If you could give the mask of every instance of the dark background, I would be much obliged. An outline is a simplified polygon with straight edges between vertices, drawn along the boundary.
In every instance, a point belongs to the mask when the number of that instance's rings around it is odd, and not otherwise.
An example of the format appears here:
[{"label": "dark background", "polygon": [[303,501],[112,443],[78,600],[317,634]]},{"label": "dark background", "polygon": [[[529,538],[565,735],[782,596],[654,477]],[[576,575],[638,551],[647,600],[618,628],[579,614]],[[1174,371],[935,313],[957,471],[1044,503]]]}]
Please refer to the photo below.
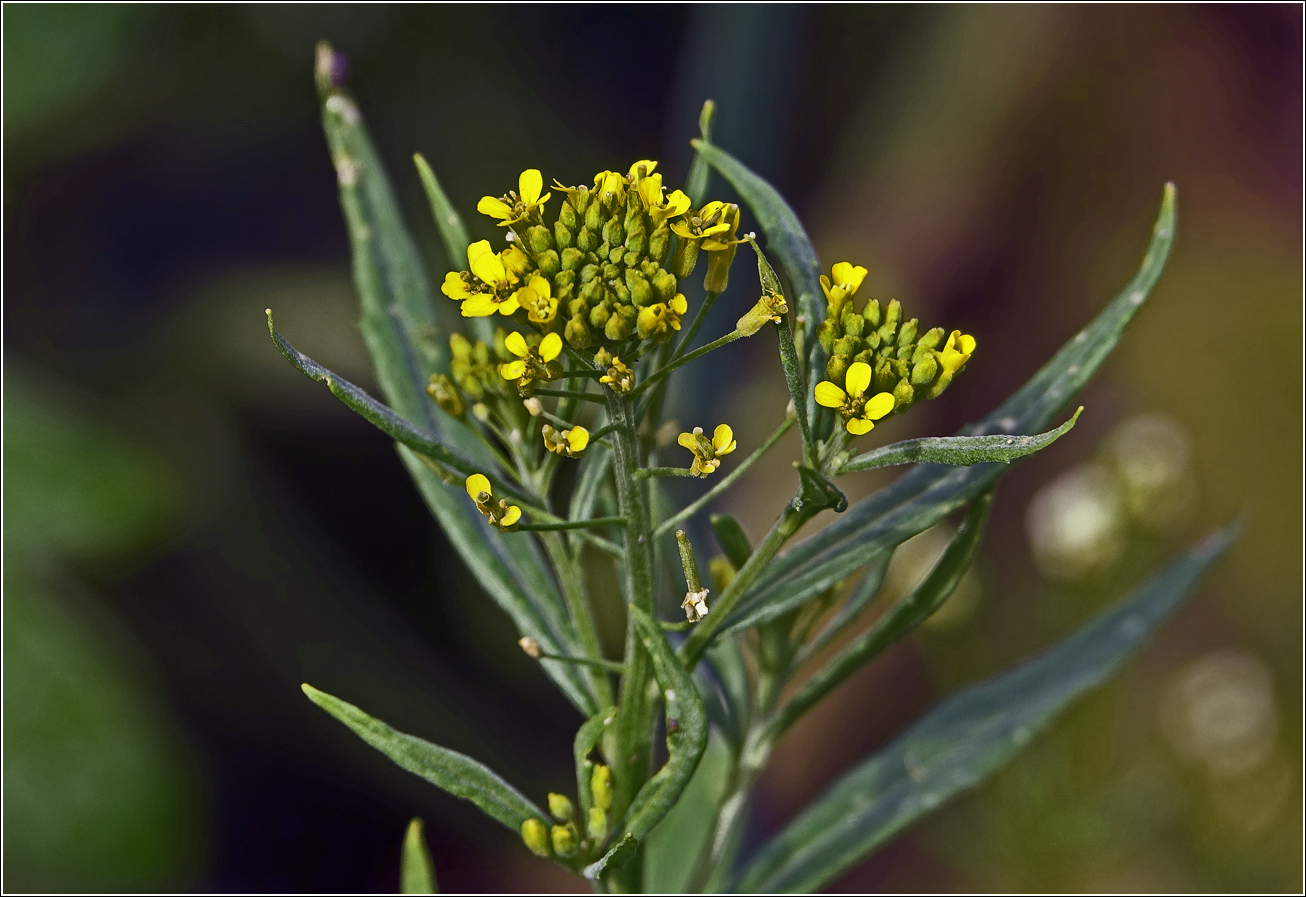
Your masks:
[{"label": "dark background", "polygon": [[[884,439],[949,432],[989,411],[1110,298],[1137,265],[1164,180],[1179,184],[1179,236],[1163,283],[1083,402],[1088,407],[1075,433],[1004,479],[967,608],[900,646],[834,696],[783,743],[759,793],[756,841],[941,695],[1051,642],[1202,532],[1241,512],[1243,539],[1139,661],[1055,727],[994,781],[916,827],[836,884],[835,890],[1293,890],[1301,887],[1301,401],[1302,15],[1300,6],[1033,7],[675,6],[5,6],[4,11],[5,720],[4,883],[7,890],[395,890],[402,828],[422,815],[444,890],[568,890],[578,885],[474,810],[398,770],[304,700],[297,685],[307,679],[400,727],[477,756],[536,797],[567,786],[574,713],[514,645],[515,634],[441,537],[385,439],[284,363],[265,335],[264,307],[297,345],[354,381],[373,386],[355,320],[347,243],[311,80],[313,42],[326,37],[350,58],[350,82],[422,246],[437,242],[409,156],[424,152],[478,238],[493,231],[472,209],[531,166],[570,184],[638,158],[660,158],[672,184],[683,178],[702,100],[718,102],[716,141],[773,182],[802,215],[824,260],[865,263],[872,295],[900,297],[913,315],[978,335],[979,353],[945,397],[884,428]],[[1163,529],[1127,530],[1089,576],[1059,581],[1032,559],[1025,521],[1030,500],[1064,471],[1091,459],[1120,422],[1159,412],[1193,447],[1181,479],[1195,498]],[[758,442],[778,417],[785,393],[770,348],[755,340],[681,388],[679,415],[735,420],[741,446]],[[1211,730],[1254,760],[1234,762],[1173,733],[1190,680],[1231,697]],[[725,505],[759,533],[789,489],[780,457]],[[723,329],[751,300],[746,264],[718,311]]]}]

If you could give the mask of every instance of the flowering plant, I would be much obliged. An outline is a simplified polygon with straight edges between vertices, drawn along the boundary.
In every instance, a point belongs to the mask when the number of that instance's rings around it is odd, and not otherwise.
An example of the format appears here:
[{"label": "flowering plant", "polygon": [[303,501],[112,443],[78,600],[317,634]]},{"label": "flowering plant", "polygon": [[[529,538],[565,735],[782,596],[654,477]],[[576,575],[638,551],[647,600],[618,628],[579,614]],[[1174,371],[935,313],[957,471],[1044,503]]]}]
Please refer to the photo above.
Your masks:
[{"label": "flowering plant", "polygon": [[[878,421],[940,395],[977,355],[977,338],[958,329],[924,328],[900,304],[863,296],[866,268],[841,260],[825,270],[795,213],[772,187],[711,141],[712,104],[705,106],[685,188],[668,191],[657,162],[647,159],[547,193],[540,170],[522,171],[515,190],[481,199],[476,208],[503,229],[504,246],[470,240],[429,165],[415,158],[449,259],[467,268],[447,272],[435,297],[353,100],[341,88],[337,56],[323,45],[316,74],[325,126],[353,246],[363,328],[387,405],[296,351],[268,322],[273,338],[287,359],[396,441],[404,464],[464,560],[521,632],[520,644],[577,709],[575,796],[549,793],[543,807],[475,760],[391,728],[351,704],[305,684],[306,695],[404,768],[475,805],[519,834],[526,848],[586,877],[598,890],[640,890],[646,864],[687,864],[689,889],[787,891],[816,889],[923,814],[997,768],[1073,698],[1104,679],[1151,632],[1233,537],[1229,530],[1215,534],[1047,653],[946,699],[880,752],[868,758],[744,861],[738,856],[754,783],[786,730],[829,692],[940,608],[965,573],[980,541],[996,483],[1015,460],[1047,446],[1071,430],[1081,412],[1048,429],[1115,346],[1161,273],[1175,230],[1174,188],[1168,184],[1142,265],[1123,292],[1024,385],[982,420],[953,437],[915,439],[855,452]],[[770,438],[740,447],[728,422],[675,434],[662,425],[668,375],[741,338],[773,338],[791,398]],[[709,518],[721,554],[711,559],[704,584],[694,546],[680,524],[698,514],[795,426],[802,436],[794,496],[757,546],[728,514]],[[796,672],[854,625],[875,599],[896,546],[962,508],[965,520],[927,577],[815,673],[795,683]],[[658,855],[649,836],[685,794],[711,742],[724,754],[724,786],[707,808],[712,825],[692,857]],[[588,562],[606,554],[618,562],[627,627],[621,658],[605,658],[596,628]],[[730,332],[692,348],[743,244],[755,255],[761,290]],[[870,468],[915,465],[890,486],[851,507],[835,480]],[[749,208],[789,284],[784,286],[754,233],[740,233],[741,207],[706,197],[710,170],[722,175]],[[418,826],[405,842],[404,886],[424,890],[434,882]],[[670,510],[658,480],[666,475],[718,480],[684,509]],[[824,528],[791,545],[803,525],[828,509],[840,515]],[[692,276],[702,260],[703,296],[691,318]],[[686,619],[667,620],[659,610],[679,603]],[[677,556],[685,585],[665,572]]]}]

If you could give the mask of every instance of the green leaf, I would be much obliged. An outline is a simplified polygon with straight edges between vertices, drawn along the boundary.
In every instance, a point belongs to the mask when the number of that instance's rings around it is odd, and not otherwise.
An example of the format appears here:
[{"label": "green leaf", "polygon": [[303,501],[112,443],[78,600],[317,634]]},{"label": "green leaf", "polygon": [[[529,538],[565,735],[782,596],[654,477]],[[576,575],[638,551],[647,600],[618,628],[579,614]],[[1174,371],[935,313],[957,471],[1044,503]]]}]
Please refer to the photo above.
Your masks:
[{"label": "green leaf", "polygon": [[607,707],[588,719],[578,730],[574,739],[573,749],[578,791],[581,807],[580,819],[584,820],[593,804],[591,775],[594,767],[593,762],[589,760],[589,754],[599,743],[605,734],[605,730],[615,719],[616,707]]},{"label": "green leaf", "polygon": [[599,860],[583,869],[582,873],[588,880],[597,882],[604,878],[608,872],[618,870],[623,866],[635,855],[639,842],[633,835],[627,833],[606,853]]},{"label": "green leaf", "polygon": [[943,701],[884,749],[841,778],[796,819],[760,848],[738,884],[740,892],[804,892],[818,889],[919,818],[963,790],[974,786],[1012,757],[1075,698],[1106,680],[1179,604],[1198,579],[1234,539],[1237,527],[1232,525],[1214,533],[1148,581],[1123,602],[1102,613],[1047,652],[978,685],[962,689]]},{"label": "green leaf", "polygon": [[[812,597],[881,554],[926,529],[985,490],[1010,467],[1004,463],[981,463],[967,468],[920,463],[889,486],[849,509],[830,525],[774,560],[734,609],[732,621],[756,614],[769,615],[771,605],[787,608]],[[1148,249],[1138,272],[1109,305],[1012,396],[978,424],[962,431],[961,436],[1034,434],[1043,431],[1094,375],[1117,343],[1160,276],[1173,241],[1175,226],[1175,190],[1167,183]]]},{"label": "green leaf", "polygon": [[[705,202],[710,175],[710,168],[703,158],[701,151],[696,151],[687,177],[685,190],[691,201],[693,208],[700,208]],[[715,103],[710,99],[705,101],[699,116],[700,137],[701,143],[711,145],[711,132],[716,110]]]},{"label": "green leaf", "polygon": [[887,648],[898,641],[934,613],[952,593],[968,569],[978,546],[992,502],[993,491],[991,490],[973,502],[962,525],[930,572],[920,584],[876,621],[869,630],[846,647],[824,667],[805,682],[777,713],[773,727],[773,735],[777,736],[847,678]]},{"label": "green leaf", "polygon": [[[466,258],[470,240],[461,217],[446,195],[434,172],[421,153],[414,155],[414,161],[419,173],[445,253],[445,261],[450,270],[462,270],[461,266]],[[489,318],[470,318],[465,320],[473,337],[488,343],[493,341],[493,324]]]},{"label": "green leaf", "polygon": [[708,732],[705,710],[694,682],[671,648],[657,623],[645,612],[632,604],[627,606],[642,642],[651,655],[656,681],[661,689],[667,726],[666,744],[668,759],[665,765],[640,788],[619,829],[641,841],[676,802],[691,778],[706,747]]},{"label": "green leaf", "polygon": [[424,836],[423,821],[415,816],[410,822],[404,839],[401,860],[400,892],[404,894],[431,894],[438,893],[435,871]]},{"label": "green leaf", "polygon": [[726,558],[736,570],[742,567],[752,552],[752,546],[740,523],[731,514],[711,514],[709,520],[715,536]]},{"label": "green leaf", "polygon": [[462,754],[395,730],[352,705],[304,683],[302,689],[309,699],[348,727],[366,742],[406,770],[419,776],[452,795],[472,802],[484,813],[518,834],[524,821],[533,818],[545,822],[548,817],[524,796],[483,764]]},{"label": "green leaf", "polygon": [[[360,326],[375,366],[383,397],[396,415],[487,474],[494,470],[491,457],[475,436],[460,426],[447,426],[425,390],[432,373],[447,371],[448,351],[445,336],[459,322],[453,302],[436,303],[416,249],[404,223],[388,179],[354,101],[333,81],[333,53],[327,44],[318,45],[318,83],[322,106],[322,120],[339,185],[340,199],[353,252],[353,268],[361,309]],[[451,487],[407,448],[400,452],[430,508],[469,567],[500,606],[511,615],[523,634],[538,639],[549,653],[578,654],[575,634],[561,597],[534,539],[525,535],[506,539],[491,531],[457,487]],[[584,715],[591,715],[598,704],[584,678],[574,669],[546,661],[545,670]]]},{"label": "green leaf", "polygon": [[998,462],[1007,463],[1038,451],[1050,445],[1073,428],[1083,410],[1081,405],[1069,420],[1055,429],[1032,436],[1006,436],[998,435],[976,436],[930,437],[902,441],[867,452],[857,456],[838,468],[837,473],[844,474],[882,467],[923,462],[939,463],[954,466],[967,466],[985,462]]}]

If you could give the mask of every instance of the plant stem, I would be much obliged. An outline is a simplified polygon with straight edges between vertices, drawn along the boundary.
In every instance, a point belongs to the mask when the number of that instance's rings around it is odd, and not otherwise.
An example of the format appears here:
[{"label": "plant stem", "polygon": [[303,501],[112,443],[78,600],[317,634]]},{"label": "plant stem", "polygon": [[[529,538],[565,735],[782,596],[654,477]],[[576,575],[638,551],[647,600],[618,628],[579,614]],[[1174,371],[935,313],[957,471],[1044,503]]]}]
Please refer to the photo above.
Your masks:
[{"label": "plant stem", "polygon": [[669,476],[687,477],[696,476],[690,468],[666,467],[656,467],[652,468],[642,468],[634,472],[634,476],[641,479]]},{"label": "plant stem", "polygon": [[661,523],[655,528],[653,535],[655,540],[677,525],[695,514],[737,481],[750,466],[764,454],[790,429],[797,419],[795,415],[788,415],[785,420],[768,439],[716,485],[706,493],[676,514]]},{"label": "plant stem", "polygon": [[[562,537],[555,533],[546,533],[539,537],[555,569],[574,625],[587,660],[602,661],[602,653],[591,609],[580,569],[574,558],[566,549]],[[612,701],[611,686],[607,676],[592,672],[590,677],[600,706],[609,706]]]},{"label": "plant stem", "polygon": [[639,384],[631,391],[630,396],[635,397],[664,378],[677,368],[733,341],[741,338],[745,335],[738,330],[734,330],[722,337],[678,358],[673,359],[643,382]]},{"label": "plant stem", "polygon": [[522,531],[549,531],[570,530],[612,525],[623,526],[628,522],[624,516],[611,516],[578,521],[567,521],[540,523],[523,523],[518,525],[518,529]]},{"label": "plant stem", "polygon": [[606,401],[602,396],[579,391],[569,390],[536,389],[533,394],[538,395],[578,399],[602,404]]}]

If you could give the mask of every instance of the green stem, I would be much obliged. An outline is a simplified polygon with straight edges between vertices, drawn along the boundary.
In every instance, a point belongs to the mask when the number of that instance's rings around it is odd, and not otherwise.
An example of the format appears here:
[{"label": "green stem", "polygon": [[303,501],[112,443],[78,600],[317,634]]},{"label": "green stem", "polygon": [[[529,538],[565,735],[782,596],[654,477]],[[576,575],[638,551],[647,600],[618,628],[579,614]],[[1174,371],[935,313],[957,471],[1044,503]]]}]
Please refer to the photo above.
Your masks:
[{"label": "green stem", "polygon": [[584,392],[569,390],[536,389],[533,394],[538,395],[578,399],[602,404],[606,400],[600,395],[592,394]]},{"label": "green stem", "polygon": [[655,529],[653,535],[655,540],[677,525],[695,514],[732,485],[790,429],[797,419],[794,415],[788,415],[785,420],[767,440],[715,486],[699,498],[673,516],[659,524]]},{"label": "green stem", "polygon": [[667,376],[677,368],[733,341],[741,338],[745,335],[736,329],[722,337],[678,358],[674,358],[642,383],[636,385],[629,395],[633,397],[638,395]]},{"label": "green stem", "polygon": [[518,529],[522,531],[549,531],[570,530],[613,525],[624,526],[628,520],[622,516],[611,516],[578,521],[567,521],[543,523],[523,523],[518,525]]},{"label": "green stem", "polygon": [[635,471],[634,476],[638,478],[645,479],[655,477],[673,476],[684,477],[696,476],[690,468],[666,467],[656,467],[652,468],[643,468]]},{"label": "green stem", "polygon": [[[602,651],[595,626],[593,613],[586,593],[582,576],[574,557],[567,551],[561,536],[553,532],[539,537],[555,569],[574,625],[587,658],[596,661],[602,660]],[[609,706],[612,701],[611,685],[605,675],[592,674],[591,678],[600,706]]]},{"label": "green stem", "polygon": [[[617,662],[607,660],[557,655],[541,652],[538,658],[542,660],[550,660],[592,667],[614,673],[623,674],[626,670],[625,666]],[[610,694],[607,699],[610,701]]]}]

